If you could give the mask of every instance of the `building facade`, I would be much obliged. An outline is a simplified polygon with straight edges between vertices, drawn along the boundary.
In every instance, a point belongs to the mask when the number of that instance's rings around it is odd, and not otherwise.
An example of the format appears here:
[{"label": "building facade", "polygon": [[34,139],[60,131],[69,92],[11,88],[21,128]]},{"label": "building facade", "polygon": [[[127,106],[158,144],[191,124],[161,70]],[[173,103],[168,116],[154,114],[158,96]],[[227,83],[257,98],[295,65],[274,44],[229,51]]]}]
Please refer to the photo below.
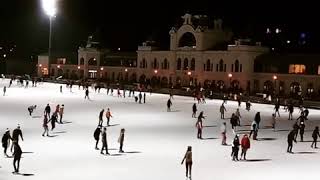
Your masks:
[{"label": "building facade", "polygon": [[304,56],[291,60],[284,61],[280,58],[273,62],[274,57],[267,47],[263,47],[260,42],[253,42],[248,39],[239,39],[232,42],[233,35],[231,31],[223,27],[222,20],[218,19],[213,21],[214,26],[212,27],[193,22],[199,22],[203,16],[195,16],[187,14],[182,17],[183,21],[182,25],[177,28],[173,28],[169,31],[170,39],[170,50],[162,50],[156,47],[150,42],[144,42],[134,54],[115,54],[112,52],[94,47],[94,43],[89,38],[87,47],[78,49],[78,64],[64,64],[65,61],[57,59],[56,63],[51,64],[39,57],[38,69],[38,75],[41,76],[45,75],[44,67],[49,70],[48,76],[56,77],[61,76],[65,78],[93,78],[104,79],[114,82],[138,82],[152,85],[153,86],[174,87],[199,86],[206,88],[210,88],[216,91],[227,91],[263,93],[270,94],[299,95],[313,96],[320,93],[320,78],[319,80],[320,69],[312,73],[307,73],[309,68],[320,67],[318,61],[307,61]]}]

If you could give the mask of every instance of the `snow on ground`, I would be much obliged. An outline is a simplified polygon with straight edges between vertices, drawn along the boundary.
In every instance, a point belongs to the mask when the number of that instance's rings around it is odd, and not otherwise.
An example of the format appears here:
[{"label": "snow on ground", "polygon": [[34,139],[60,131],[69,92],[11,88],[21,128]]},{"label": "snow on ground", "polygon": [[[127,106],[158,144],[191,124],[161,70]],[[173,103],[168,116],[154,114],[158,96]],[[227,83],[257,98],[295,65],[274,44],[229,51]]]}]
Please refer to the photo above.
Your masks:
[{"label": "snow on ground", "polygon": [[[0,131],[1,137],[7,127],[12,131],[19,123],[23,131],[25,140],[20,144],[22,149],[25,153],[21,161],[20,173],[35,174],[31,176],[13,175],[12,159],[0,155],[0,180],[10,179],[59,180],[69,180],[73,179],[82,180],[97,179],[126,180],[130,179],[149,180],[172,180],[185,179],[185,166],[180,164],[188,145],[193,146],[193,164],[192,175],[194,180],[225,180],[234,178],[239,180],[296,179],[319,176],[318,165],[320,158],[318,149],[311,149],[311,134],[314,126],[319,124],[318,118],[320,114],[319,110],[310,110],[310,116],[306,125],[305,142],[294,144],[293,150],[296,154],[286,154],[287,145],[286,138],[294,122],[287,120],[288,114],[282,110],[276,133],[269,129],[273,105],[254,104],[250,112],[244,111],[244,102],[241,107],[242,123],[239,133],[244,133],[248,130],[256,112],[261,111],[262,123],[258,138],[267,138],[267,140],[251,141],[251,148],[248,152],[247,157],[250,161],[232,162],[230,155],[232,146],[221,146],[220,131],[221,120],[218,112],[222,100],[207,100],[207,104],[199,104],[198,109],[205,112],[206,118],[204,122],[203,136],[205,140],[200,140],[196,138],[195,118],[191,118],[191,109],[194,102],[193,98],[187,97],[175,96],[173,102],[173,112],[166,112],[166,102],[169,96],[160,94],[147,95],[146,104],[136,104],[132,98],[120,98],[106,95],[106,90],[102,90],[100,94],[90,91],[91,101],[85,100],[83,91],[74,86],[72,94],[63,85],[64,91],[62,95],[59,91],[59,84],[44,83],[35,88],[31,87],[26,89],[17,86],[15,81],[12,87],[7,89],[7,96],[0,96]],[[116,124],[107,129],[110,156],[101,155],[99,151],[94,149],[95,142],[93,138],[93,133],[98,122],[98,115],[101,109],[110,107],[114,117],[111,120],[111,124]],[[48,101],[54,110],[56,104],[64,104],[65,108],[64,125],[57,124],[56,129],[50,133],[53,137],[42,137],[42,117],[44,108]],[[119,154],[117,141],[121,128],[126,128],[124,149],[127,153]],[[237,102],[227,101],[227,118],[237,109]],[[28,116],[27,107],[34,104],[38,105],[33,117]],[[232,142],[233,135],[230,129],[229,120],[226,120],[228,128],[228,144]],[[9,80],[0,80],[0,90],[9,84]],[[294,118],[298,117],[298,109],[295,109]]]}]

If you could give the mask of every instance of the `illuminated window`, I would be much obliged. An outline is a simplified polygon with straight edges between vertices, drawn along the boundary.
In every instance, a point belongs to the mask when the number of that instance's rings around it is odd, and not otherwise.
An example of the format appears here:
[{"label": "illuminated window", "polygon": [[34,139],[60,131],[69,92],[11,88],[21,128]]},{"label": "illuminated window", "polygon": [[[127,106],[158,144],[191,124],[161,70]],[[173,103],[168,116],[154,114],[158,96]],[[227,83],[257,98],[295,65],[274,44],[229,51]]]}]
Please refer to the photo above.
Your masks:
[{"label": "illuminated window", "polygon": [[289,67],[289,73],[300,74],[304,74],[306,70],[306,69],[305,65],[299,64],[290,64]]},{"label": "illuminated window", "polygon": [[42,74],[45,75],[49,75],[49,73],[48,68],[43,68],[42,70]]}]

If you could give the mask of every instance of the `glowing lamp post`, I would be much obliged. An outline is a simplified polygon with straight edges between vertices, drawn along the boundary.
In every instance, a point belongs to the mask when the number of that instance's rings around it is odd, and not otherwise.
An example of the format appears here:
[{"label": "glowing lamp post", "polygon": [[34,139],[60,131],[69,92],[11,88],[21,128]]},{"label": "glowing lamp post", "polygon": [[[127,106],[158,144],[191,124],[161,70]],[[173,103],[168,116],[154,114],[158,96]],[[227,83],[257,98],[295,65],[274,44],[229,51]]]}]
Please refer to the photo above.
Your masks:
[{"label": "glowing lamp post", "polygon": [[154,73],[157,74],[158,72],[158,70],[154,70]]},{"label": "glowing lamp post", "polygon": [[57,10],[56,5],[57,0],[42,0],[42,7],[45,13],[48,15],[49,19],[50,26],[49,29],[49,41],[48,54],[48,58],[50,64],[51,56],[51,41],[52,37],[51,39],[52,29],[52,19],[56,14]]},{"label": "glowing lamp post", "polygon": [[228,74],[230,86],[231,88],[231,83],[232,77],[233,75],[230,73]]},{"label": "glowing lamp post", "polygon": [[274,84],[274,91],[276,94],[276,84],[277,76],[275,75],[273,76]]},{"label": "glowing lamp post", "polygon": [[78,70],[80,70],[80,68],[82,67],[78,66]]},{"label": "glowing lamp post", "polygon": [[126,72],[129,70],[126,68],[125,71]]}]

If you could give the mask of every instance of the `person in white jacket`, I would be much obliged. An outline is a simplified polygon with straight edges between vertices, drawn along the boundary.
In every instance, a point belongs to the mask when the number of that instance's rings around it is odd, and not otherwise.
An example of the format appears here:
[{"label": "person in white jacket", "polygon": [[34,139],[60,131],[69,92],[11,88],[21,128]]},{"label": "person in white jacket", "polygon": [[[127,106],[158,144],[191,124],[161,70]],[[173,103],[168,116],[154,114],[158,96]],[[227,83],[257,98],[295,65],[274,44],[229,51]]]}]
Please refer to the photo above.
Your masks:
[{"label": "person in white jacket", "polygon": [[222,145],[227,145],[226,140],[226,122],[223,122],[222,126],[221,124],[221,131],[222,141]]}]

